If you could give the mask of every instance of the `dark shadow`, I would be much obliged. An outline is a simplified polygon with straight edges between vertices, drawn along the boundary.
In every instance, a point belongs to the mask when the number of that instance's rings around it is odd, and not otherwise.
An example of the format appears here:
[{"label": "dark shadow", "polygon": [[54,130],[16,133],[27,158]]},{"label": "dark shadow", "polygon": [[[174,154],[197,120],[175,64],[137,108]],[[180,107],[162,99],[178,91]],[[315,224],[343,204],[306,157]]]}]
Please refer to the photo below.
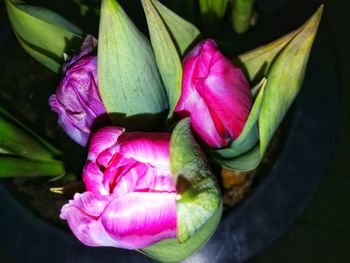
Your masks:
[{"label": "dark shadow", "polygon": [[101,115],[94,120],[93,126],[93,130],[100,128],[109,124],[115,126],[126,128],[126,131],[130,132],[135,131],[149,132],[154,131],[166,131],[165,126],[166,117],[168,113],[168,109],[164,111],[159,113],[149,114],[148,113],[128,116],[124,113],[108,113]]}]

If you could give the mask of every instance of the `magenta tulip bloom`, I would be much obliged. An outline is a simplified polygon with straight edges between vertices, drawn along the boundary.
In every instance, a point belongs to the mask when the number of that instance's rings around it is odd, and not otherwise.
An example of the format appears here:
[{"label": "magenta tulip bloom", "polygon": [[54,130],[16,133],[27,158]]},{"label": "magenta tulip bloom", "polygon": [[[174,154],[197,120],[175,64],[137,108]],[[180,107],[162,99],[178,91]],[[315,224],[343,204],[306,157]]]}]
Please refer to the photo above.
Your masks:
[{"label": "magenta tulip bloom", "polygon": [[198,136],[202,140],[208,145],[215,148],[219,148],[227,146],[230,141],[235,139],[241,134],[250,111],[252,104],[252,100],[249,85],[242,71],[234,65],[219,51],[215,42],[209,39],[201,42],[186,56],[183,62],[183,69],[182,90],[180,98],[175,110],[181,117],[191,116],[191,125],[194,131]]},{"label": "magenta tulip bloom", "polygon": [[176,190],[170,173],[169,156],[169,147],[170,133],[146,133],[136,132],[124,134],[124,129],[112,127],[105,127],[98,131],[91,140],[87,164],[84,169],[83,176],[87,191],[81,194],[75,194],[74,199],[62,207],[60,218],[67,220],[72,231],[81,242],[89,246],[110,246],[129,249],[140,249],[151,245],[163,239],[176,237]]},{"label": "magenta tulip bloom", "polygon": [[59,124],[72,139],[83,146],[87,146],[91,132],[102,126],[103,124],[108,123],[108,118],[106,114],[106,110],[102,102],[98,91],[97,78],[97,57],[93,53],[96,45],[96,41],[92,36],[88,36],[84,42],[80,53],[70,58],[64,67],[64,77],[57,88],[56,93],[49,98],[49,102],[51,109],[57,113],[59,117]]}]

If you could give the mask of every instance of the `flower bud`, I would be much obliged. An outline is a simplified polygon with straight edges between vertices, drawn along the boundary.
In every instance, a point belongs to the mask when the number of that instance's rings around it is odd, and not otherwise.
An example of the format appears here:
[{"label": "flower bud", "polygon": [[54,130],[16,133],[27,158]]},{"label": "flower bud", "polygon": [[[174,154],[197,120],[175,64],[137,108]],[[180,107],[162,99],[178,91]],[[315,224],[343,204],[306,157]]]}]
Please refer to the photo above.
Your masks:
[{"label": "flower bud", "polygon": [[227,146],[230,141],[236,139],[242,131],[249,114],[252,104],[252,100],[249,85],[243,73],[239,68],[232,64],[230,60],[222,55],[214,41],[209,39],[201,42],[186,56],[183,62],[183,74],[181,95],[175,110],[181,118],[190,116],[192,128],[199,138],[208,145],[214,148],[219,148]]},{"label": "flower bud", "polygon": [[124,134],[124,129],[113,127],[104,127],[91,138],[88,160],[84,169],[83,178],[87,191],[81,194],[75,194],[74,199],[64,206],[61,211],[61,218],[67,220],[72,231],[81,242],[89,246],[110,246],[131,249],[140,249],[151,245],[163,239],[176,237],[176,190],[170,173],[169,154],[169,147],[170,133],[148,133],[136,132]]},{"label": "flower bud", "polygon": [[72,139],[83,146],[87,145],[92,131],[94,131],[102,125],[109,122],[106,111],[99,94],[97,78],[97,56],[93,55],[96,45],[96,40],[91,36],[87,36],[81,48],[80,53],[70,58],[64,66],[64,77],[57,88],[56,93],[49,98],[49,102],[51,109],[57,113],[59,118],[58,123]]}]

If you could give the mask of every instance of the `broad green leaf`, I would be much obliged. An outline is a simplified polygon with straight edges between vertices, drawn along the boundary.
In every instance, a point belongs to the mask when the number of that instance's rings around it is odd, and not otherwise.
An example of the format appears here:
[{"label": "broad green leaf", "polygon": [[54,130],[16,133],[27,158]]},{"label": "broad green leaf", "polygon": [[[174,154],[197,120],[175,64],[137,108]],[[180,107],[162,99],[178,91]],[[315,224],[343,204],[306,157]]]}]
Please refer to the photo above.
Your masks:
[{"label": "broad green leaf", "polygon": [[163,85],[157,69],[153,52],[148,41],[145,37],[136,27],[116,0],[103,0],[101,8],[98,55],[98,70],[99,90],[105,106],[112,119],[116,120],[115,116],[125,117],[131,119],[138,116],[142,118],[147,115],[155,115],[165,111],[168,105]]},{"label": "broad green leaf", "polygon": [[207,160],[199,145],[195,140],[192,134],[190,126],[189,118],[185,118],[178,123],[172,134],[170,145],[170,165],[176,188],[177,194],[177,237],[180,243],[187,241],[203,224],[217,212],[221,204],[221,197],[219,187],[215,177],[211,170]]},{"label": "broad green leaf", "polygon": [[10,120],[14,124],[24,132],[31,136],[40,143],[44,146],[54,155],[61,155],[62,153],[60,150],[51,144],[46,140],[40,136],[38,134],[28,127],[21,122],[15,117],[3,108],[0,105],[0,116],[2,113],[2,115]]},{"label": "broad green leaf", "polygon": [[199,3],[200,11],[204,19],[204,22],[207,24],[217,23],[224,15],[227,7],[228,0],[199,0]]},{"label": "broad green leaf", "polygon": [[179,262],[185,259],[201,248],[211,237],[213,233],[220,221],[223,207],[221,205],[215,214],[200,228],[194,233],[190,239],[183,243],[179,243],[177,239],[166,239],[159,242],[151,246],[144,249],[140,252],[152,258],[161,262]]},{"label": "broad green leaf", "polygon": [[14,177],[41,176],[46,176],[55,177],[60,175],[64,173],[64,166],[62,162],[58,161],[47,162],[31,160],[19,158],[11,157],[0,157],[0,178]]},{"label": "broad green leaf", "polygon": [[64,53],[72,53],[70,52],[81,45],[81,31],[78,27],[71,23],[61,16],[47,9],[34,6],[26,5],[23,1],[17,0],[5,0],[10,21],[13,29],[20,43],[27,52],[40,62],[56,73],[59,71],[62,63],[64,62]]},{"label": "broad green leaf", "polygon": [[318,10],[304,25],[298,33],[288,44],[278,56],[272,66],[267,76],[268,80],[265,90],[265,96],[263,102],[259,119],[259,127],[261,150],[261,157],[263,156],[274,133],[280,124],[288,109],[294,100],[300,89],[302,84],[311,48],[316,34],[323,10],[323,5]]},{"label": "broad green leaf", "polygon": [[249,78],[250,82],[254,82],[260,79],[266,75],[271,65],[271,64],[284,47],[288,44],[299,31],[301,29],[298,29],[268,44],[247,52],[239,56],[238,59],[243,68],[247,74],[248,78]]},{"label": "broad green leaf", "polygon": [[258,95],[255,100],[243,130],[239,137],[236,140],[232,141],[228,147],[220,149],[209,149],[208,153],[216,159],[231,159],[248,151],[254,147],[257,143],[259,139],[259,133],[257,128],[257,124],[261,109],[264,96],[265,86],[268,81],[264,78],[259,84],[257,88],[259,91]]},{"label": "broad green leaf", "polygon": [[176,188],[177,196],[176,200],[177,212],[177,239],[164,240],[154,245],[143,250],[148,256],[163,262],[178,262],[184,259],[193,253],[205,244],[213,234],[220,220],[222,212],[222,202],[219,187],[214,174],[211,171],[205,156],[200,147],[192,135],[189,120],[190,119],[186,118],[179,122],[173,131],[170,143],[170,165]]},{"label": "broad green leaf", "polygon": [[251,18],[253,12],[254,0],[235,0],[233,4],[232,15],[232,25],[234,30],[238,33],[243,33],[248,30],[250,26]]},{"label": "broad green leaf", "polygon": [[26,158],[34,160],[47,161],[52,161],[53,157],[52,153],[45,147],[31,136],[30,135],[13,124],[4,117],[0,116],[0,148],[10,153]]},{"label": "broad green leaf", "polygon": [[152,0],[152,2],[162,18],[170,33],[181,57],[182,57],[200,36],[200,31],[192,24],[182,18],[173,12],[156,0]]},{"label": "broad green leaf", "polygon": [[167,28],[159,14],[152,3],[154,0],[142,0],[142,4],[146,15],[151,41],[155,56],[157,65],[166,90],[170,108],[169,117],[171,117],[180,96],[181,91],[182,73],[182,67],[180,58],[175,45]]}]

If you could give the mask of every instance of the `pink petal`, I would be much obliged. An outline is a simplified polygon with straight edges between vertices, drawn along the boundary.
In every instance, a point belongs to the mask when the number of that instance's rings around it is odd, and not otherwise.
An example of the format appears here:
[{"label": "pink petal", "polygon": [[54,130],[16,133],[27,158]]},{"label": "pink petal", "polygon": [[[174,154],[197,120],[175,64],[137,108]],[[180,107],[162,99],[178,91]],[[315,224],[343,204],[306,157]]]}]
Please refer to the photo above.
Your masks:
[{"label": "pink petal", "polygon": [[118,246],[123,248],[132,249],[138,249],[146,247],[166,238],[176,238],[176,208],[175,193],[136,193],[138,192],[125,195],[115,199],[107,206],[101,217],[101,221],[109,235],[115,240],[118,240]]},{"label": "pink petal", "polygon": [[150,164],[155,167],[169,167],[169,149],[170,133],[165,133],[159,132],[153,133],[133,132],[124,134],[119,138],[118,143],[118,152],[122,154],[127,158],[132,158],[140,162]]},{"label": "pink petal", "polygon": [[210,69],[210,73],[206,79],[198,80],[196,86],[198,92],[208,106],[212,116],[217,116],[216,124],[223,125],[225,129],[233,139],[237,138],[241,132],[248,117],[252,102],[249,85],[240,69],[236,67],[218,51],[213,57],[212,65]]},{"label": "pink petal", "polygon": [[91,246],[112,246],[117,247],[118,243],[110,237],[110,236],[105,230],[98,217],[102,212],[104,208],[109,202],[109,197],[96,196],[88,192],[86,192],[82,194],[77,194],[74,196],[74,200],[72,200],[67,204],[62,207],[60,217],[68,221],[68,224],[74,234],[80,241],[86,245]]},{"label": "pink petal", "polygon": [[214,119],[206,103],[197,91],[194,85],[199,77],[204,77],[208,74],[209,62],[210,62],[208,53],[202,57],[202,63],[197,63],[198,58],[197,56],[202,47],[200,44],[195,49],[196,51],[189,54],[184,60],[183,67],[184,74],[183,74],[181,95],[175,110],[179,114],[181,118],[189,116],[191,117],[191,126],[200,138],[210,146],[217,148],[227,145],[228,139],[225,131],[222,125],[221,126],[214,122]]},{"label": "pink petal", "polygon": [[[108,126],[102,128],[95,133],[91,140],[89,149],[88,160],[95,162],[96,162],[96,159],[101,152],[109,148],[117,142],[118,138],[125,130],[124,128],[114,127]],[[109,157],[113,156],[111,154]]]},{"label": "pink petal", "polygon": [[108,195],[110,192],[109,186],[106,187],[103,182],[104,176],[98,165],[90,161],[88,161],[85,166],[83,172],[83,180],[85,184],[87,191],[89,191],[96,194],[104,195]]}]

